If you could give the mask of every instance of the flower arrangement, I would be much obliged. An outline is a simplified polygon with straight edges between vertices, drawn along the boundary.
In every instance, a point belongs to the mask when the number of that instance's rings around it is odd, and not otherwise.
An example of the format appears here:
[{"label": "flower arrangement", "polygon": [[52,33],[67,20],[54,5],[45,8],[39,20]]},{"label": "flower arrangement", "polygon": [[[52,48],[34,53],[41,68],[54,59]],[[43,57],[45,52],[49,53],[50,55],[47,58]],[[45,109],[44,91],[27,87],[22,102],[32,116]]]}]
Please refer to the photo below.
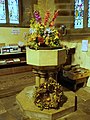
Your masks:
[{"label": "flower arrangement", "polygon": [[40,11],[35,11],[34,14],[34,19],[33,17],[30,21],[30,27],[29,34],[28,32],[25,36],[26,41],[27,39],[27,45],[31,47],[29,48],[39,49],[41,47],[47,47],[51,48],[56,47],[60,47],[61,43],[60,45],[60,34],[58,30],[56,28],[55,30],[54,22],[56,18],[58,15],[58,10],[56,11],[55,12],[51,20],[50,17],[50,12],[47,10],[45,13],[44,21],[43,23],[39,12]]}]

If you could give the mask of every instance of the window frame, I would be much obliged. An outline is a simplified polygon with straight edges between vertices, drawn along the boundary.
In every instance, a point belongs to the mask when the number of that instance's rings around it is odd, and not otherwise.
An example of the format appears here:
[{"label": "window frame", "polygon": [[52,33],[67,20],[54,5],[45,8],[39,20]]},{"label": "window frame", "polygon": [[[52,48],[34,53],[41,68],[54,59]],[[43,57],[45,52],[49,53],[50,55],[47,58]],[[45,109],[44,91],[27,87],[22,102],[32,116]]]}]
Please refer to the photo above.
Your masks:
[{"label": "window frame", "polygon": [[[74,4],[75,6],[74,2],[75,4],[75,0],[73,0],[72,4],[73,8],[73,12],[72,9],[71,10],[72,12],[70,13],[73,13],[72,16],[73,14],[73,26],[72,24],[70,30],[69,28],[67,33],[69,34],[67,35],[69,38],[72,37],[70,38],[74,37],[78,38],[81,37],[81,36],[86,38],[87,35],[87,37],[90,36],[90,27],[88,27],[88,6],[87,8],[88,4],[88,0],[84,0],[84,14],[83,19],[84,17],[83,24],[83,28],[79,28],[75,29],[74,26]],[[87,13],[87,14],[86,15],[86,13]]]},{"label": "window frame", "polygon": [[[84,0],[84,9],[83,22],[83,28],[76,28],[79,29],[89,29],[90,27],[88,27],[88,6],[87,8],[88,4],[88,0]],[[75,27],[74,29],[76,30]],[[87,13],[87,14],[86,15],[86,13]]]},{"label": "window frame", "polygon": [[9,23],[9,17],[8,4],[8,0],[5,0],[6,5],[5,3],[6,13],[6,23],[0,23],[0,27],[20,27],[22,24],[22,15],[23,17],[21,10],[22,12],[22,0],[18,0],[19,4],[19,24],[11,23]]}]

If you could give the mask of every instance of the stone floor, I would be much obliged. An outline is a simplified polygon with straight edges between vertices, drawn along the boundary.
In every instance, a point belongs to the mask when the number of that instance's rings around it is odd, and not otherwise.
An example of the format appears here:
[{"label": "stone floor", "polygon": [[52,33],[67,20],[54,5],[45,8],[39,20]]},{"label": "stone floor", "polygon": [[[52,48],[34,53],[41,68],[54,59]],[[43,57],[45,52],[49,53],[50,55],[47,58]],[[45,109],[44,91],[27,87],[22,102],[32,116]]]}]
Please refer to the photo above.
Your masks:
[{"label": "stone floor", "polygon": [[[68,115],[58,119],[56,120],[90,120],[90,87],[84,87],[86,88],[81,88],[77,91],[75,93],[77,96],[77,102],[78,100],[77,105],[77,109],[76,111],[71,113],[72,114],[68,114]],[[8,96],[0,99],[0,120],[31,120],[25,116],[24,115],[20,110],[19,107],[16,102],[16,95],[11,95],[13,96]]]}]

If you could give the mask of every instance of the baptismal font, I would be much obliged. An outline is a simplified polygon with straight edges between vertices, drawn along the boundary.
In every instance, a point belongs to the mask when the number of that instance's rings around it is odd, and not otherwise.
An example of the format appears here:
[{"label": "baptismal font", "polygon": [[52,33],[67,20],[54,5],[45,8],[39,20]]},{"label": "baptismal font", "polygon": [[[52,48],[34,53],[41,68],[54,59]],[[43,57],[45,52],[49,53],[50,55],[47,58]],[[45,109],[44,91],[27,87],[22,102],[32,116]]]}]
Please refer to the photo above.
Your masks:
[{"label": "baptismal font", "polygon": [[[57,29],[55,29],[54,25],[54,21],[56,18],[58,14],[58,10],[54,13],[53,17],[50,21],[50,12],[47,10],[45,14],[44,24],[43,24],[40,16],[39,11],[35,11],[34,16],[36,18],[31,20],[29,35],[28,33],[26,36],[27,40],[26,38],[28,44],[26,48],[26,58],[27,64],[32,66],[33,67],[32,72],[34,73],[35,79],[35,85],[26,87],[22,92],[18,94],[16,98],[18,103],[19,104],[21,109],[24,113],[27,116],[36,120],[55,120],[69,113],[74,111],[74,97],[70,98],[74,94],[71,92],[65,92],[63,91],[63,87],[57,83],[57,74],[63,64],[65,64],[67,57],[67,49],[61,45],[60,34]],[[62,27],[61,32],[64,36],[66,32],[64,32],[63,33],[64,27]],[[65,30],[66,31],[66,27]]]},{"label": "baptismal font", "polygon": [[[57,74],[62,64],[64,64],[66,61],[67,56],[66,51],[66,49],[65,48],[61,49],[47,50],[33,50],[28,47],[26,50],[28,51],[26,52],[27,58],[27,64],[29,64],[33,66],[33,72],[35,76],[35,80],[36,82],[35,87],[36,89],[34,93],[34,104],[40,108],[41,110],[46,109],[59,109],[63,104],[66,100],[66,97],[64,95],[62,86],[57,83]],[[32,56],[32,58],[29,57]]]}]

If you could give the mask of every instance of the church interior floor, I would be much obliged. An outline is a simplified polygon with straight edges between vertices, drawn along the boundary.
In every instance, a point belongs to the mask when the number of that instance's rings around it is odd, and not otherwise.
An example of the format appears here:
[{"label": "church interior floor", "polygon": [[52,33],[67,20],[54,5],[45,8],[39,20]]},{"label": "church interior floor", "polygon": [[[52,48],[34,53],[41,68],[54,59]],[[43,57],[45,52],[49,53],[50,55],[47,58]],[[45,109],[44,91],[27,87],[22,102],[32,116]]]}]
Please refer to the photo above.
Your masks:
[{"label": "church interior floor", "polygon": [[[61,118],[56,119],[59,120],[90,120],[90,87],[83,87],[85,88],[81,88],[75,92],[74,92],[76,96],[77,94],[77,109],[76,111],[69,114]],[[20,109],[16,102],[16,94],[14,95],[5,97],[0,99],[0,120],[32,120],[34,119],[30,119],[25,116],[24,115],[20,110]],[[37,120],[36,118],[35,120]]]}]

